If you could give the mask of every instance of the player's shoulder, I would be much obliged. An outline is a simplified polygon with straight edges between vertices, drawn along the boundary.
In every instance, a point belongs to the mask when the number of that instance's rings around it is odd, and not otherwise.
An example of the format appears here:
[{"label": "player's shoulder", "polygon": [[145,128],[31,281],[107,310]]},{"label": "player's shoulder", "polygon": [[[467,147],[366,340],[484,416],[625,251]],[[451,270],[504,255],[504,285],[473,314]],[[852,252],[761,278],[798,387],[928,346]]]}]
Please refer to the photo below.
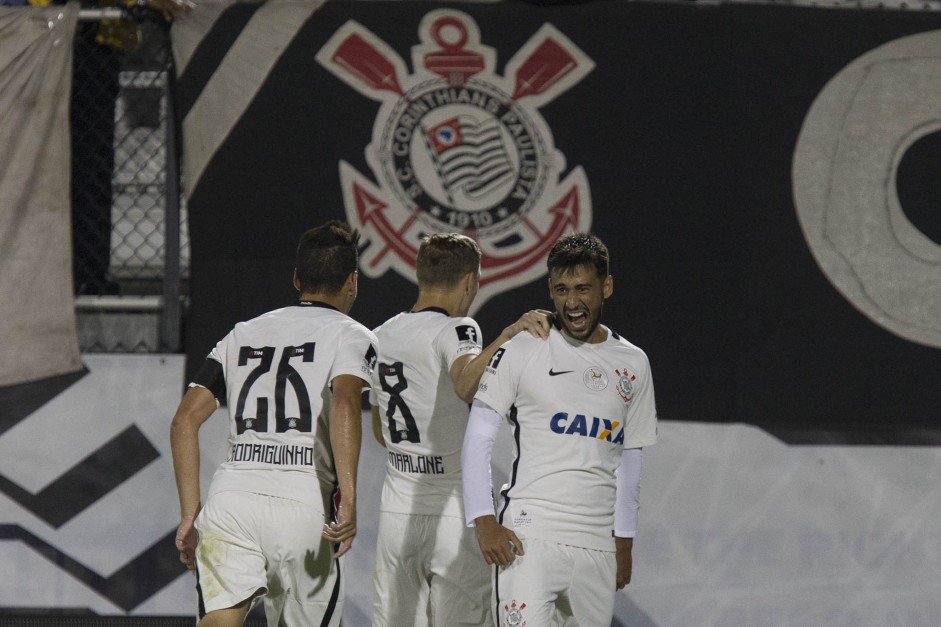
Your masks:
[{"label": "player's shoulder", "polygon": [[237,322],[234,326],[230,334],[234,334],[247,330],[251,330],[273,324],[287,315],[292,307],[282,307],[271,310],[249,319]]},{"label": "player's shoulder", "polygon": [[544,339],[536,337],[525,331],[520,332],[503,344],[501,348],[508,352],[521,355],[528,355],[533,354],[548,348],[549,343],[553,338],[553,334],[558,334],[557,330],[551,328],[549,339]]},{"label": "player's shoulder", "polygon": [[340,342],[342,338],[361,336],[368,338],[370,342],[376,343],[376,334],[363,324],[349,315],[335,308],[328,306],[306,307],[287,308],[295,318],[299,328],[309,329],[309,323],[320,325],[321,332],[326,337],[335,335]]},{"label": "player's shoulder", "polygon": [[344,316],[345,320],[340,323],[344,330],[348,334],[365,336],[372,343],[378,343],[377,334],[372,330],[371,330],[363,324],[349,316]]},{"label": "player's shoulder", "polygon": [[608,328],[608,338],[604,345],[604,348],[620,354],[629,356],[647,362],[648,359],[645,351],[625,338],[612,329]]},{"label": "player's shoulder", "polygon": [[400,327],[405,325],[408,321],[409,312],[401,312],[394,315],[371,330],[378,336],[384,333],[395,332]]},{"label": "player's shoulder", "polygon": [[464,316],[462,317],[450,317],[447,322],[442,328],[440,333],[452,333],[456,332],[460,338],[465,339],[480,341],[480,328],[476,321],[470,317]]},{"label": "player's shoulder", "polygon": [[373,331],[381,338],[424,337],[430,339],[437,335],[450,324],[451,318],[436,311],[424,311],[416,312],[406,311],[395,315],[384,322]]}]

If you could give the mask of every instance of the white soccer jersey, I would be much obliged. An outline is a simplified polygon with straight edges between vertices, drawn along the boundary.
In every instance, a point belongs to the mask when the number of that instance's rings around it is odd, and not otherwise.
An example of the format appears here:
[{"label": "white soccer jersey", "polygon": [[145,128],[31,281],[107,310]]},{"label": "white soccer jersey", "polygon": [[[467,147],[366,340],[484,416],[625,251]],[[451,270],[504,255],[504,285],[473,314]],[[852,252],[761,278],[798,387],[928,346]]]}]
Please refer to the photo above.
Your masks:
[{"label": "white soccer jersey", "polygon": [[528,536],[586,548],[613,551],[614,509],[616,485],[615,473],[624,448],[646,447],[656,442],[656,413],[650,368],[645,352],[608,330],[608,340],[596,344],[577,342],[553,327],[546,341],[521,333],[496,352],[482,377],[476,397],[507,418],[514,436],[515,458],[507,485],[503,488],[504,502],[498,517],[503,525],[523,531]]},{"label": "white soccer jersey", "polygon": [[417,312],[406,312],[393,317],[375,330],[379,343],[379,358],[373,376],[371,402],[379,407],[387,450],[387,475],[382,492],[381,511],[411,514],[430,514],[463,517],[460,457],[469,411],[468,405],[456,395],[450,375],[451,364],[460,356],[480,354],[481,348],[481,333],[474,319],[450,317],[442,310],[436,308]]},{"label": "white soccer jersey", "polygon": [[222,365],[226,385],[230,424],[227,459],[216,472],[210,485],[209,495],[233,489],[308,502],[329,513],[325,508],[336,479],[329,439],[330,382],[339,375],[355,375],[369,384],[376,353],[376,340],[373,333],[350,317],[321,302],[302,302],[298,305],[275,310],[238,325],[211,351],[209,357]]}]

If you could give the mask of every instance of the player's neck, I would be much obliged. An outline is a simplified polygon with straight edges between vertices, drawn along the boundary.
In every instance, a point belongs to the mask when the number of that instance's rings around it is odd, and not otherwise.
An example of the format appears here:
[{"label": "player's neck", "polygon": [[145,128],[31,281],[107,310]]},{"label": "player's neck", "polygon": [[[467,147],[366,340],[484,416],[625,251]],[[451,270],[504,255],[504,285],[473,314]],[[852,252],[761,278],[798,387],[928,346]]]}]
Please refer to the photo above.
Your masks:
[{"label": "player's neck", "polygon": [[300,301],[315,301],[325,303],[335,308],[341,312],[348,314],[351,304],[349,297],[341,292],[336,294],[327,294],[320,292],[308,292],[304,291],[298,297]]},{"label": "player's neck", "polygon": [[461,311],[461,303],[463,291],[456,290],[442,291],[438,290],[432,291],[424,290],[420,290],[418,297],[412,309],[415,312],[431,308],[441,309],[447,312],[451,316],[460,316],[466,313]]}]

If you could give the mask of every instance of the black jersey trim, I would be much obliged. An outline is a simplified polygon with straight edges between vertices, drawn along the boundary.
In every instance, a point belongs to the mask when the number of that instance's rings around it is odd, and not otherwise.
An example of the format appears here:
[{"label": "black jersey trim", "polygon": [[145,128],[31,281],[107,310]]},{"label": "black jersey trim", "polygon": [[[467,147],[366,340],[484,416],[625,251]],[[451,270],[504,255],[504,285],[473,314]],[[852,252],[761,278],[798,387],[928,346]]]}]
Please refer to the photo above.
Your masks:
[{"label": "black jersey trim", "polygon": [[446,310],[442,308],[434,306],[430,306],[432,307],[427,307],[417,311],[411,311],[408,313],[422,313],[427,312],[440,313],[450,317],[450,313]]},{"label": "black jersey trim", "polygon": [[496,625],[500,625],[500,574],[502,569],[499,565],[495,564],[493,566],[494,574],[493,578],[494,584],[494,598],[495,596],[494,604],[492,608],[493,616]]},{"label": "black jersey trim", "polygon": [[202,619],[206,614],[205,603],[202,588],[200,584],[198,562],[195,570],[196,580],[197,604],[197,618]]},{"label": "black jersey trim", "polygon": [[221,402],[225,400],[226,396],[226,384],[222,364],[217,360],[207,357],[200,369],[194,377],[192,383],[207,388]]},{"label": "black jersey trim", "polygon": [[336,307],[327,303],[322,301],[312,300],[299,300],[296,306],[307,307],[318,307],[322,308],[331,309],[339,312],[340,310]]},{"label": "black jersey trim", "polygon": [[514,487],[518,479],[518,471],[521,453],[520,440],[520,425],[517,418],[518,409],[515,405],[511,405],[508,418],[513,430],[513,437],[515,442],[517,454],[513,462],[511,471],[508,483],[506,488],[500,492],[504,498],[504,503],[498,516],[498,520],[502,525],[511,500],[507,493]]},{"label": "black jersey trim", "polygon": [[336,577],[330,599],[321,623],[321,627],[328,627],[336,611],[341,587],[341,577],[340,562],[339,558],[335,558],[334,561],[336,569]]}]

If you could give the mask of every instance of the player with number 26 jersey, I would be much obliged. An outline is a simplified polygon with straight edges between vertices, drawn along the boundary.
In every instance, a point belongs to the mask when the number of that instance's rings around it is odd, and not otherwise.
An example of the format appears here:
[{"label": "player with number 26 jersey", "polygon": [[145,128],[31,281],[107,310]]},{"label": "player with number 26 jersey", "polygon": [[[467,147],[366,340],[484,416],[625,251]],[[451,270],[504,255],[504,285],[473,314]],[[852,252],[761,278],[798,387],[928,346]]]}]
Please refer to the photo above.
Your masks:
[{"label": "player with number 26 jersey", "polygon": [[[344,593],[340,559],[351,547],[357,532],[357,472],[361,444],[363,387],[369,385],[377,351],[375,334],[348,316],[358,293],[358,232],[343,222],[332,220],[303,232],[296,248],[293,284],[299,294],[298,305],[277,309],[236,325],[212,350],[175,411],[169,432],[181,519],[174,541],[182,563],[196,574],[200,625],[242,625],[254,604],[263,601],[268,622],[285,627],[339,627],[343,613]],[[200,430],[223,400],[227,401],[229,418],[228,455],[213,476],[204,504],[200,482]]]},{"label": "player with number 26 jersey", "polygon": [[326,426],[330,382],[338,375],[354,375],[369,383],[376,352],[374,335],[361,324],[324,303],[303,301],[296,305],[272,311],[247,322],[238,323],[231,332],[214,347],[207,359],[220,363],[227,385],[226,396],[231,418],[227,460],[216,470],[208,494],[231,490],[247,491],[307,502],[329,513],[328,502],[336,481],[328,445],[329,431]]}]

